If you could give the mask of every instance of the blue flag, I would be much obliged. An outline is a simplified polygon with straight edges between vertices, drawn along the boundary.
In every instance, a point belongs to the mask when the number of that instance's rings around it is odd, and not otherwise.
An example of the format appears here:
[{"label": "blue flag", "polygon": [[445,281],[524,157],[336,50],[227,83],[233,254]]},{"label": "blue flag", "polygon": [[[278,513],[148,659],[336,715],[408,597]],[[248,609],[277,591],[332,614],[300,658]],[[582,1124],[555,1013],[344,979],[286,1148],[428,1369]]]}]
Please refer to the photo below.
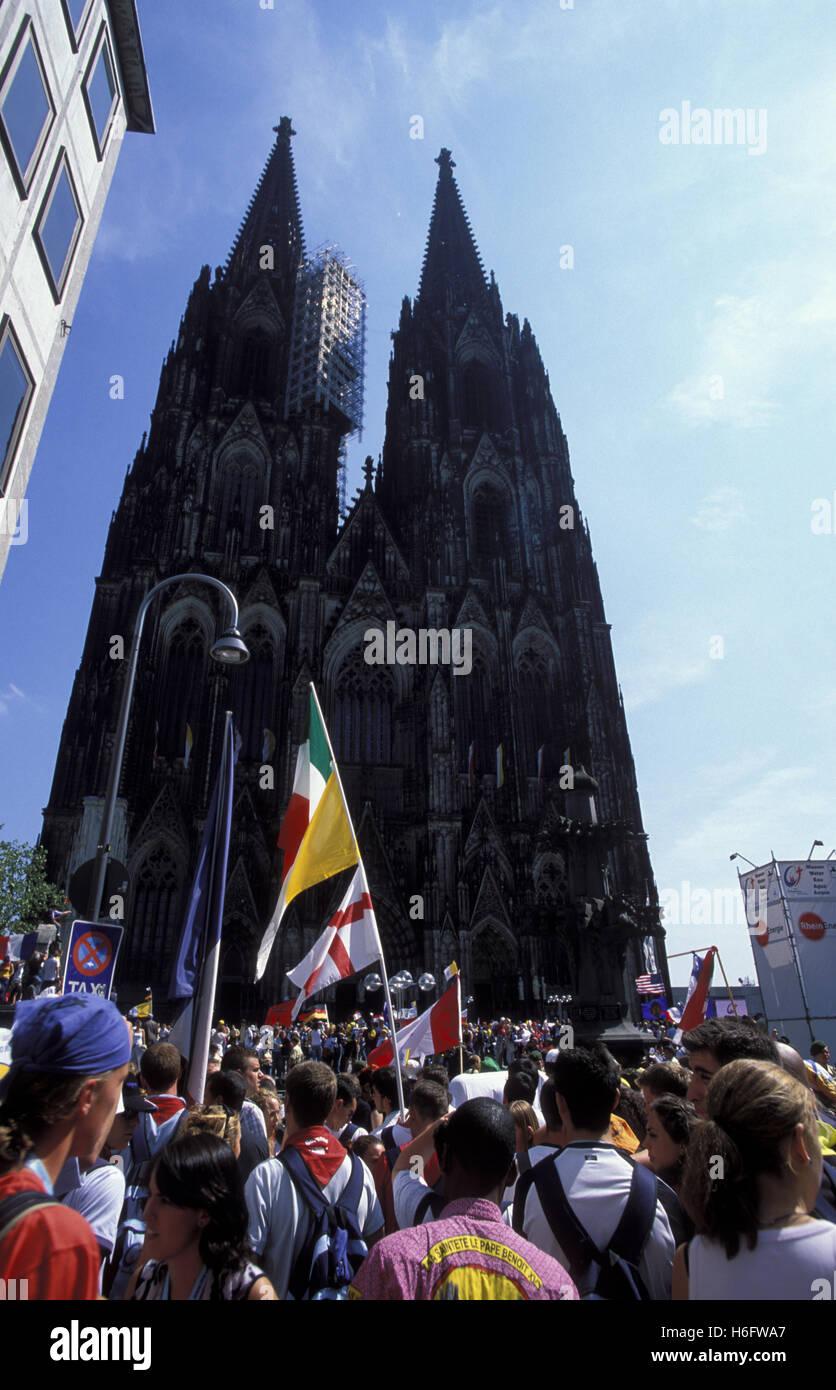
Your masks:
[{"label": "blue flag", "polygon": [[202,1101],[208,1054],[220,949],[231,825],[234,775],[234,740],[231,713],[227,713],[220,768],[211,801],[190,896],[172,972],[170,998],[185,1002],[168,1038],[189,1061],[187,1089],[193,1101]]}]

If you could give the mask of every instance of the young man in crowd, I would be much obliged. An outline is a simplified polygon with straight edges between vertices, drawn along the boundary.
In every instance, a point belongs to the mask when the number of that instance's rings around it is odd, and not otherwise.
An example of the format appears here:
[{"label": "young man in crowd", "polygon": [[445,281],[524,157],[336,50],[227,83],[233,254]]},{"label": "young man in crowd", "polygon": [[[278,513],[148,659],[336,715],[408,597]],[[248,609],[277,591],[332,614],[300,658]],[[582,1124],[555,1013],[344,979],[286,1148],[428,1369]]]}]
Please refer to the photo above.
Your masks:
[{"label": "young man in crowd", "polygon": [[[298,1262],[313,1228],[310,1210],[282,1159],[271,1159],[257,1166],[246,1183],[245,1193],[249,1216],[249,1241],[280,1299],[285,1299]],[[333,1110],[337,1085],[335,1075],[325,1063],[307,1062],[294,1067],[288,1074],[286,1087],[284,1148],[294,1147],[330,1205],[338,1204],[354,1173],[354,1158],[326,1126],[326,1120]],[[368,1247],[383,1234],[383,1217],[370,1170],[363,1164],[363,1179],[354,1219]]]},{"label": "young man in crowd", "polygon": [[371,1076],[371,1091],[375,1109],[382,1117],[382,1123],[372,1131],[378,1138],[384,1131],[399,1122],[399,1104],[396,1075],[392,1067],[376,1069]]},{"label": "young man in crowd", "polygon": [[706,1119],[705,1099],[710,1081],[720,1068],[732,1061],[743,1058],[768,1061],[780,1066],[779,1056],[775,1042],[755,1027],[736,1019],[707,1019],[683,1036],[682,1042],[687,1053],[692,1074],[687,1090],[687,1100],[693,1105],[699,1119]]},{"label": "young man in crowd", "polygon": [[515,1127],[511,1114],[496,1101],[476,1098],[431,1128],[443,1181],[445,1204],[438,1220],[389,1235],[373,1248],[352,1282],[348,1299],[415,1301],[428,1300],[573,1300],[578,1294],[565,1270],[552,1258],[503,1225],[499,1201],[514,1161]]},{"label": "young man in crowd", "polygon": [[345,1148],[351,1147],[356,1139],[368,1133],[365,1128],[353,1122],[359,1098],[359,1087],[354,1077],[350,1074],[341,1074],[336,1079],[336,1097],[334,1105],[326,1121],[327,1127],[341,1141]]},{"label": "young man in crowd", "polygon": [[257,1051],[251,1046],[231,1046],[226,1050],[221,1063],[221,1072],[237,1072],[245,1081],[247,1098],[244,1102],[241,1113],[242,1140],[245,1132],[261,1137],[266,1141],[266,1128],[263,1113],[253,1102],[252,1098],[258,1089],[263,1076]]},{"label": "young man in crowd", "polygon": [[157,1109],[153,1119],[158,1126],[185,1109],[185,1101],[176,1094],[181,1071],[181,1057],[176,1047],[169,1043],[159,1042],[148,1047],[142,1055],[140,1066],[140,1074],[148,1092],[148,1098]]},{"label": "young man in crowd", "polygon": [[85,1167],[94,1163],[111,1128],[130,1059],[131,1042],[128,1027],[113,1003],[92,995],[69,994],[18,1004],[11,1042],[11,1066],[0,1082],[0,1124],[3,1140],[0,1150],[0,1270],[5,1280],[25,1281],[26,1291],[17,1296],[33,1300],[96,1299],[99,1287],[100,1251],[88,1221],[53,1198],[53,1187],[67,1160],[75,1158]]},{"label": "young man in crowd", "polygon": [[[538,1175],[545,1164],[552,1164],[573,1216],[600,1252],[608,1251],[621,1221],[633,1188],[650,1176],[628,1160],[609,1142],[611,1114],[619,1096],[620,1066],[602,1044],[561,1051],[554,1069],[553,1086],[563,1148],[543,1159],[518,1179],[513,1206],[509,1211],[515,1229],[561,1263],[570,1264],[545,1213],[538,1189]],[[649,1299],[670,1299],[674,1241],[668,1216],[658,1197],[651,1205],[637,1270]]]},{"label": "young man in crowd", "polygon": [[[384,1130],[381,1137],[384,1150],[384,1159],[375,1167],[375,1183],[384,1213],[387,1235],[404,1226],[418,1224],[423,1218],[428,1206],[437,1207],[437,1203],[427,1203],[424,1199],[428,1189],[437,1185],[441,1175],[435,1156],[431,1155],[422,1169],[424,1180],[415,1196],[415,1210],[410,1209],[409,1214],[397,1218],[394,1203],[393,1177],[404,1146],[397,1141],[403,1131],[399,1126]],[[447,1088],[427,1078],[417,1081],[411,1093],[406,1128],[408,1135],[405,1147],[410,1147],[412,1141],[432,1130],[436,1122],[449,1112],[449,1099]]]}]

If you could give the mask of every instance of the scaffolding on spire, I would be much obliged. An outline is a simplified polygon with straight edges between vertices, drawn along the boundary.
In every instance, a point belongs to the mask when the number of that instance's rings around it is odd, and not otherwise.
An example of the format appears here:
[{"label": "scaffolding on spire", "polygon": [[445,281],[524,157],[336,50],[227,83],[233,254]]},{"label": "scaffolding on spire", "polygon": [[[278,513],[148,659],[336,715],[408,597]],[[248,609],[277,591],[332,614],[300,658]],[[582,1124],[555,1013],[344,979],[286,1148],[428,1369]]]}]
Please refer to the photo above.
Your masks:
[{"label": "scaffolding on spire", "polygon": [[362,438],[365,354],[366,306],[365,289],[348,259],[337,245],[327,244],[320,247],[298,267],[296,282],[285,414],[287,418],[314,405],[339,412],[348,423],[348,432]]}]

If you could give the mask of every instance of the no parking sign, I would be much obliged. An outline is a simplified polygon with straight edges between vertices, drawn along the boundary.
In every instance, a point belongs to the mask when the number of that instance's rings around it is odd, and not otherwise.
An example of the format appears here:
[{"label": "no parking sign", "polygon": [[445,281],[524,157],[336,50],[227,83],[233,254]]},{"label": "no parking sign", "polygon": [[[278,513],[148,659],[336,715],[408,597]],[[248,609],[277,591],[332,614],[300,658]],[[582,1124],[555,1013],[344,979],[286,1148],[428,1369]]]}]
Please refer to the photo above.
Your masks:
[{"label": "no parking sign", "polygon": [[105,998],[110,997],[113,974],[124,929],[121,925],[75,921],[72,927],[67,948],[63,992],[95,994]]}]

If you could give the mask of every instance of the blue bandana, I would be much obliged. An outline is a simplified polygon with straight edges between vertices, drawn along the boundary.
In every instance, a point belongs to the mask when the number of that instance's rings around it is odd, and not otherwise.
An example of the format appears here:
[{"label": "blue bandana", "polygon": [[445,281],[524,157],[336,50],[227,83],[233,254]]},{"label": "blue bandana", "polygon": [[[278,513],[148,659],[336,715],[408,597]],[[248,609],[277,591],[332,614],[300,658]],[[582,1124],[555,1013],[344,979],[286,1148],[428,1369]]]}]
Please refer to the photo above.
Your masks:
[{"label": "blue bandana", "polygon": [[0,1083],[0,1100],[4,1095],[13,1077],[24,1072],[96,1076],[122,1066],[131,1060],[131,1044],[128,1029],[115,1004],[98,996],[75,993],[20,1002],[16,1007],[11,1042],[12,1060],[10,1070]]}]

